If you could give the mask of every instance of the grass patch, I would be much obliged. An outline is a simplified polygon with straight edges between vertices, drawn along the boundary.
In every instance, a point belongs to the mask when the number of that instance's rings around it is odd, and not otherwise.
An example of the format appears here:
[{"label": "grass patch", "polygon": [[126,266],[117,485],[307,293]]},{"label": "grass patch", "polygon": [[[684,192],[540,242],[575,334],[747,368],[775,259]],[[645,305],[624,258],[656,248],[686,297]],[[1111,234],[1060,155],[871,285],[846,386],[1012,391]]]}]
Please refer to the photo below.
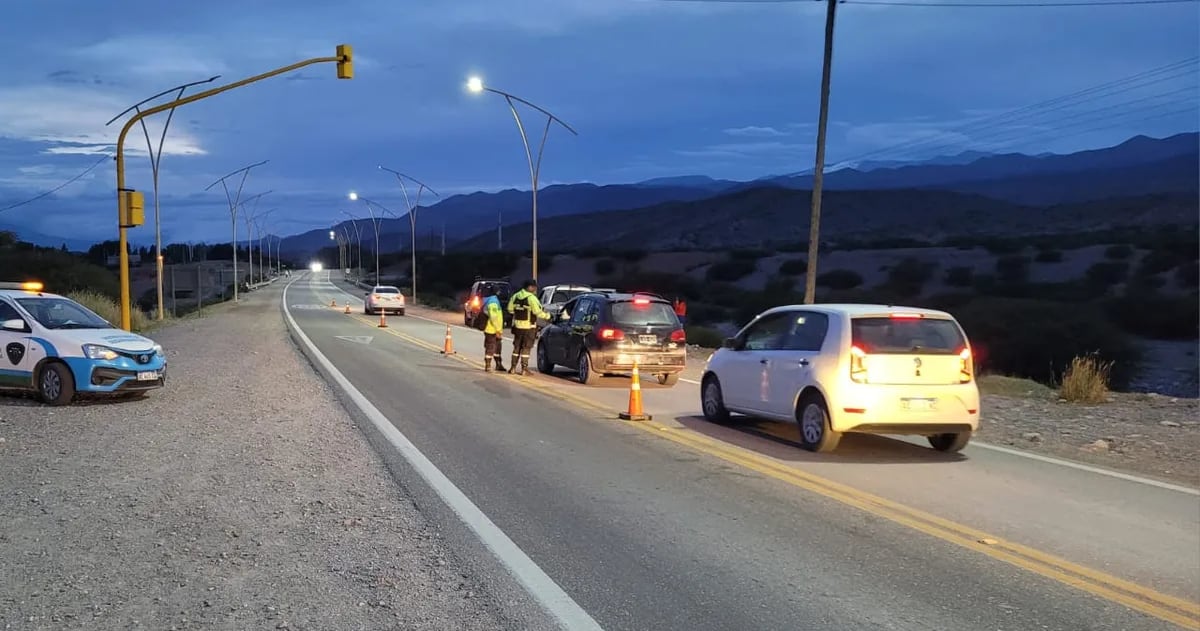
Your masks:
[{"label": "grass patch", "polygon": [[998,375],[985,375],[978,378],[978,385],[982,394],[1018,398],[1022,397],[1033,398],[1048,398],[1054,391],[1047,386],[1030,379]]},{"label": "grass patch", "polygon": [[1109,391],[1110,376],[1114,362],[1110,361],[1104,361],[1095,354],[1075,357],[1064,372],[1059,390],[1060,397],[1070,402],[1092,404],[1107,402]]}]

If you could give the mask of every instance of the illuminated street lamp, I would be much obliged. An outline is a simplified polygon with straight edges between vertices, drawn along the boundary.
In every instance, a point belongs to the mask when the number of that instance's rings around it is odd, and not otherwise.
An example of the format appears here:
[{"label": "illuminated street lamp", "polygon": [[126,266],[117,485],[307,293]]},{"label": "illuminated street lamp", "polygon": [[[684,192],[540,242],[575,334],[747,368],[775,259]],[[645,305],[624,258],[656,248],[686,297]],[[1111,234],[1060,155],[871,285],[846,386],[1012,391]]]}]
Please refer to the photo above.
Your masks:
[{"label": "illuminated street lamp", "polygon": [[356,275],[356,280],[361,280],[360,276],[363,268],[362,265],[362,253],[361,232],[357,224],[358,224],[359,218],[348,212],[343,210],[342,213],[350,217],[358,245],[358,257]]},{"label": "illuminated street lamp", "polygon": [[[504,97],[509,106],[521,135],[530,171],[532,186],[532,278],[536,283],[538,275],[538,244],[537,205],[538,183],[542,158],[547,137],[552,123],[556,122],[574,135],[578,135],[576,131],[563,121],[548,111],[528,101],[502,91],[486,86],[480,77],[470,77],[467,83],[467,89],[473,93],[490,92]],[[532,154],[528,137],[521,118],[515,106],[514,101],[522,103],[544,114],[547,118],[536,158]]]}]

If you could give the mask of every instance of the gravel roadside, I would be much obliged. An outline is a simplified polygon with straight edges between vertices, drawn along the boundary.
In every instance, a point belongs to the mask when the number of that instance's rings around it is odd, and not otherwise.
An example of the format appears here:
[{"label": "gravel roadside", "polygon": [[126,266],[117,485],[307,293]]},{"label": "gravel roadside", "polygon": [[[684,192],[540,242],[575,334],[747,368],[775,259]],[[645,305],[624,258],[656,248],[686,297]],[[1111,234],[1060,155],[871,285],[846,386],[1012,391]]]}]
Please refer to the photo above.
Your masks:
[{"label": "gravel roadside", "polygon": [[22,398],[0,397],[0,627],[7,629],[513,629],[501,605],[463,573],[439,534],[398,486],[347,413],[292,345],[278,311],[278,291],[268,289],[205,318],[177,323],[152,335],[169,350],[169,386],[142,400],[48,408]]}]

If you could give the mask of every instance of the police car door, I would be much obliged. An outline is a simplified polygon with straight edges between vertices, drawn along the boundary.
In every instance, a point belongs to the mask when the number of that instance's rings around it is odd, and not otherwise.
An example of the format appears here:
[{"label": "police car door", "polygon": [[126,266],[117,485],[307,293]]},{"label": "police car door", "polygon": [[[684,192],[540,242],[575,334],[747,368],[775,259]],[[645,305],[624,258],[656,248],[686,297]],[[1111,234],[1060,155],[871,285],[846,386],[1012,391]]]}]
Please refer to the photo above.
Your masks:
[{"label": "police car door", "polygon": [[29,351],[29,327],[25,320],[13,306],[4,299],[0,297],[0,351],[4,352],[0,360],[0,387],[30,387],[33,381],[32,373],[35,359]]}]

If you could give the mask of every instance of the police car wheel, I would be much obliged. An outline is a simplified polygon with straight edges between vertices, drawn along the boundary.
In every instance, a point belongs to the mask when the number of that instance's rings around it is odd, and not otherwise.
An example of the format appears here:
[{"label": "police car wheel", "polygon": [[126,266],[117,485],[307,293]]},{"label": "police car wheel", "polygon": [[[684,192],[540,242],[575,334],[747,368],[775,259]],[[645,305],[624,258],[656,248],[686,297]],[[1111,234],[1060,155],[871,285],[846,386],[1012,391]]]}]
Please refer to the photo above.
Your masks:
[{"label": "police car wheel", "polygon": [[75,385],[73,376],[67,365],[57,362],[53,362],[45,365],[40,372],[38,380],[38,392],[41,399],[46,405],[59,406],[69,404],[75,397]]}]

